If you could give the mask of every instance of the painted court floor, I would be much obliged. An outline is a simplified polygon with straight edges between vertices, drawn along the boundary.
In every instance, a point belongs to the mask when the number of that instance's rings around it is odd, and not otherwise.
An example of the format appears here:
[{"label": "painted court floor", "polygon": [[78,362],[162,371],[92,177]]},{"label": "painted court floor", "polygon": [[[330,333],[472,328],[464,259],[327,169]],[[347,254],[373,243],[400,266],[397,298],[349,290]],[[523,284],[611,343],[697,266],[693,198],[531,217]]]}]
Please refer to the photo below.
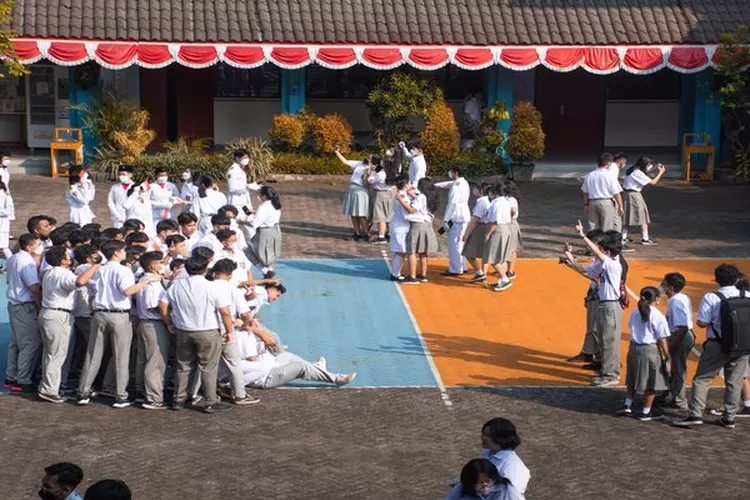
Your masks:
[{"label": "painted court floor", "polygon": [[[579,386],[589,384],[590,374],[564,360],[580,351],[585,323],[583,298],[588,282],[553,260],[523,260],[519,262],[517,279],[509,290],[499,293],[482,286],[467,283],[468,278],[445,278],[438,275],[445,265],[437,260],[430,274],[430,283],[411,286],[397,285],[388,280],[387,264],[381,259],[291,260],[279,264],[277,270],[288,289],[288,294],[261,312],[261,322],[279,335],[292,352],[311,360],[324,355],[332,372],[358,372],[353,387],[430,387],[468,385]],[[711,275],[719,260],[631,260],[628,287],[636,293],[645,285],[658,285],[666,272],[679,271],[685,275],[689,283],[686,290],[696,309],[701,295],[714,288]],[[0,307],[0,369],[4,373],[9,332],[7,307]],[[629,311],[624,314],[622,342],[623,364],[628,343],[627,322]],[[750,270],[750,261],[735,261],[740,267]],[[0,284],[0,295],[5,297],[5,279]],[[692,360],[689,381],[696,366]],[[698,332],[698,343],[702,343],[702,332]]]}]

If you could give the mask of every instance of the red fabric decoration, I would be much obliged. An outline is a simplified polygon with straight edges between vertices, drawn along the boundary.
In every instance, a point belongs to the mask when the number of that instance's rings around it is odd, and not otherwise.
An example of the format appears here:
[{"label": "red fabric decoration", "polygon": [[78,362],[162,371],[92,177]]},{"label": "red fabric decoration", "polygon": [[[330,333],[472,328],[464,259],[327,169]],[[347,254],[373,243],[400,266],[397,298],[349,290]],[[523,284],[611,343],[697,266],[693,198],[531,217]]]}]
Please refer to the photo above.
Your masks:
[{"label": "red fabric decoration", "polygon": [[318,50],[316,57],[316,61],[327,67],[333,68],[340,67],[344,68],[349,66],[356,61],[356,56],[355,51],[351,48],[329,48],[323,47]]},{"label": "red fabric decoration", "polygon": [[310,61],[310,58],[308,49],[304,47],[276,47],[271,52],[271,57],[280,67],[299,67],[304,65]]},{"label": "red fabric decoration", "polygon": [[216,62],[217,56],[216,48],[214,46],[206,45],[182,45],[179,50],[177,58],[188,67],[192,66],[203,67],[210,65]]},{"label": "red fabric decoration", "polygon": [[224,54],[224,59],[229,61],[241,67],[253,67],[265,62],[265,58],[263,51],[260,47],[246,46],[228,46]]},{"label": "red fabric decoration", "polygon": [[547,50],[545,62],[554,68],[561,69],[566,69],[574,67],[579,64],[584,56],[584,49],[580,48],[551,48]]},{"label": "red fabric decoration", "polygon": [[415,67],[426,69],[432,69],[440,67],[446,63],[449,57],[447,51],[442,48],[436,48],[434,49],[411,49],[408,57]]},{"label": "red fabric decoration", "polygon": [[95,50],[95,54],[100,61],[111,66],[124,66],[129,64],[134,60],[137,55],[137,49],[135,44],[120,44],[100,43]]},{"label": "red fabric decoration", "polygon": [[477,67],[485,67],[493,63],[493,55],[491,49],[481,48],[474,49],[472,48],[463,48],[458,50],[453,60],[460,65],[468,68]]},{"label": "red fabric decoration", "polygon": [[500,58],[505,65],[511,68],[523,68],[532,67],[539,62],[539,57],[536,49],[530,48],[514,48],[510,49],[504,49],[501,51]]},{"label": "red fabric decoration", "polygon": [[137,52],[138,60],[145,65],[154,66],[161,66],[169,64],[172,59],[172,57],[166,45],[137,45]]},{"label": "red fabric decoration", "polygon": [[13,42],[13,46],[16,54],[21,62],[26,61],[32,61],[37,60],[41,57],[41,53],[39,49],[36,41],[26,41],[21,40]]},{"label": "red fabric decoration", "polygon": [[362,59],[371,65],[377,67],[393,67],[403,61],[402,55],[399,49],[395,48],[369,48],[364,50],[362,57]]},{"label": "red fabric decoration", "polygon": [[671,51],[667,63],[678,68],[689,70],[700,68],[707,65],[709,61],[705,49],[701,47],[674,47]]},{"label": "red fabric decoration", "polygon": [[620,59],[617,50],[613,48],[590,47],[585,49],[584,54],[584,62],[586,66],[595,72],[610,73],[618,70],[620,66]]},{"label": "red fabric decoration", "polygon": [[48,51],[48,56],[59,61],[67,63],[76,63],[86,61],[88,58],[88,54],[84,43],[76,42],[52,42]]},{"label": "red fabric decoration", "polygon": [[627,50],[623,60],[624,65],[637,72],[653,71],[655,69],[663,65],[664,63],[662,50],[658,48],[631,48]]}]

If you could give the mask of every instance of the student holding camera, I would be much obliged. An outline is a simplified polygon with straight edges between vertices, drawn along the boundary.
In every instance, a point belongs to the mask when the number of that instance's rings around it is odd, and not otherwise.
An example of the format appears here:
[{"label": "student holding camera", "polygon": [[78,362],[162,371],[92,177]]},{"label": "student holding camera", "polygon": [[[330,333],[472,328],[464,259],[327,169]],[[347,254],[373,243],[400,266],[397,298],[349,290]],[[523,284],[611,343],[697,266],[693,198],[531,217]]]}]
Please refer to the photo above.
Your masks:
[{"label": "student holding camera", "polygon": [[[656,185],[667,169],[661,164],[655,165],[654,161],[645,156],[640,158],[633,166],[629,168],[623,186],[624,196],[623,200],[624,206],[623,228],[622,233],[623,241],[627,241],[628,227],[640,225],[642,236],[641,244],[649,246],[657,244],[649,238],[648,226],[650,222],[648,207],[642,193],[643,188],[648,185]],[[655,172],[655,177],[649,177]]]}]

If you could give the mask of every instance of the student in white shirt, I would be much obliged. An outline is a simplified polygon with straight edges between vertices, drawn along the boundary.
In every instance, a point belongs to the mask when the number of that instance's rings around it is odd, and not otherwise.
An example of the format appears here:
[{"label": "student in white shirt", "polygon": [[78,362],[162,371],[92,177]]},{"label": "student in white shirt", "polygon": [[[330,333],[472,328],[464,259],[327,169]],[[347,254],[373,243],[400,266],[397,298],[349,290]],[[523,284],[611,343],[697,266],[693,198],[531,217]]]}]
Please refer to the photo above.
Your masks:
[{"label": "student in white shirt", "polygon": [[623,409],[618,414],[632,416],[633,397],[642,393],[642,411],[635,417],[641,421],[649,421],[664,418],[663,412],[654,406],[656,391],[661,392],[669,389],[667,378],[670,371],[670,360],[668,343],[669,327],[666,317],[656,308],[662,295],[656,287],[645,287],[640,292],[636,310],[632,311],[629,319],[630,341],[627,357],[626,396]]},{"label": "student in white shirt", "polygon": [[167,253],[165,257],[165,263],[168,265],[173,259],[186,259],[190,254],[190,252],[187,243],[187,238],[180,234],[173,234],[168,236],[166,240]]},{"label": "student in white shirt", "polygon": [[500,476],[506,478],[520,494],[520,499],[523,500],[530,478],[530,472],[515,450],[522,444],[515,426],[510,420],[502,418],[493,418],[484,424],[481,432],[482,450],[481,457],[489,460],[495,465]]},{"label": "student in white shirt", "polygon": [[189,211],[193,201],[198,195],[198,190],[197,185],[201,176],[201,172],[196,169],[188,169],[182,173],[181,177],[182,183],[179,196],[183,202],[181,212],[184,213]]},{"label": "student in white shirt", "polygon": [[41,307],[42,294],[38,268],[42,247],[39,238],[32,234],[24,234],[19,237],[19,250],[8,259],[7,268],[7,297],[10,326],[10,341],[7,353],[7,367],[4,387],[14,392],[31,392],[36,389],[31,385],[33,375],[41,349],[42,344],[37,319],[38,311]]},{"label": "student in white shirt", "polygon": [[670,273],[665,275],[659,288],[668,298],[666,316],[670,332],[669,345],[669,351],[671,360],[670,389],[666,402],[667,407],[675,409],[686,410],[687,406],[685,391],[685,384],[687,372],[687,361],[695,342],[695,336],[693,332],[693,310],[690,297],[682,292],[686,284],[684,276],[679,273]]},{"label": "student in white shirt", "polygon": [[422,142],[418,140],[411,143],[408,148],[404,142],[400,142],[399,146],[405,158],[409,159],[410,163],[408,171],[410,184],[415,187],[418,186],[419,181],[427,175],[427,169],[426,160],[423,153],[424,146]]},{"label": "student in white shirt", "polygon": [[125,203],[129,196],[129,191],[134,184],[132,179],[133,171],[132,166],[126,165],[121,165],[118,170],[118,183],[114,184],[111,188],[108,195],[108,205],[112,221],[112,226],[119,229],[128,218],[126,214]]},{"label": "student in white shirt", "polygon": [[[609,170],[615,181],[619,183],[620,171],[627,165],[628,157],[625,153],[619,152],[614,155],[612,164],[610,165]],[[618,216],[615,216],[613,229],[619,232],[622,231],[624,212]],[[617,204],[613,198],[613,204]]]},{"label": "student in white shirt", "polygon": [[197,229],[198,219],[196,215],[191,212],[184,212],[178,215],[177,220],[179,227],[180,234],[187,238],[187,242],[188,251],[190,251],[200,239],[200,234]]},{"label": "student in white shirt", "polygon": [[622,188],[616,178],[608,171],[613,160],[612,155],[604,153],[599,156],[599,167],[585,176],[582,187],[584,205],[589,224],[589,229],[601,229],[605,231],[614,230],[616,218],[623,214]]},{"label": "student in white shirt", "polygon": [[78,224],[82,226],[91,223],[96,216],[90,207],[95,197],[95,187],[89,176],[88,172],[80,166],[71,166],[69,172],[69,188],[65,195],[65,198],[69,208],[69,221]]},{"label": "student in white shirt", "polygon": [[0,182],[4,183],[9,193],[9,189],[10,177],[9,169],[11,162],[11,156],[9,152],[0,152]]},{"label": "student in white shirt", "polygon": [[600,388],[619,384],[620,364],[620,348],[622,324],[621,288],[624,283],[625,270],[620,254],[622,247],[620,234],[613,230],[605,233],[597,242],[590,240],[584,232],[582,225],[579,220],[576,229],[577,233],[582,237],[584,242],[594,254],[596,259],[591,265],[584,267],[577,263],[569,250],[566,254],[571,267],[591,280],[596,283],[598,299],[597,322],[597,328],[598,336],[601,340],[602,365],[600,371],[591,384]]},{"label": "student in white shirt", "polygon": [[[195,249],[202,247],[210,248],[214,254],[218,254],[222,247],[222,244],[217,240],[216,233],[222,230],[229,229],[229,221],[225,216],[217,214],[211,217],[211,223],[212,231],[208,233],[203,237],[194,245],[192,255]],[[211,260],[209,267],[214,263]]]},{"label": "student in white shirt", "polygon": [[[96,292],[93,284],[90,280],[86,287],[77,288],[74,294],[74,306],[73,310],[74,322],[74,331],[76,350],[82,355],[74,357],[75,364],[71,363],[71,371],[79,374],[82,366],[91,329],[91,301]],[[102,256],[99,252],[98,248],[90,244],[85,244],[76,248],[74,252],[74,258],[78,265],[73,273],[78,277],[95,264],[102,264]],[[66,381],[62,380],[61,389],[67,390]]]},{"label": "student in white shirt", "polygon": [[738,405],[748,364],[748,355],[731,355],[724,352],[720,341],[722,332],[721,304],[722,300],[740,296],[740,290],[735,286],[742,275],[735,265],[721,264],[715,270],[715,280],[719,287],[715,292],[709,292],[703,296],[697,314],[697,326],[706,329],[706,338],[693,381],[691,398],[689,404],[689,417],[675,422],[674,425],[685,427],[703,424],[702,414],[705,409],[708,393],[713,381],[723,368],[725,382],[723,415],[719,424],[726,428],[734,428],[736,415],[740,409]]},{"label": "student in white shirt", "polygon": [[233,154],[234,162],[226,174],[228,190],[227,199],[227,203],[233,206],[238,210],[242,210],[243,207],[247,207],[252,211],[252,202],[250,196],[249,191],[257,191],[261,188],[256,182],[248,183],[247,173],[247,169],[250,163],[250,158],[246,149],[238,149]]},{"label": "student in white shirt", "polygon": [[370,219],[372,223],[377,225],[378,233],[377,238],[371,243],[382,244],[388,243],[386,237],[388,226],[392,219],[393,215],[393,195],[392,197],[393,186],[389,185],[387,181],[387,174],[384,167],[384,160],[376,163],[374,169],[371,170],[367,180],[371,190],[370,201]]},{"label": "student in white shirt", "polygon": [[516,276],[517,255],[522,246],[523,238],[518,220],[519,216],[519,205],[518,200],[520,196],[520,191],[515,183],[510,180],[505,180],[503,183],[504,196],[507,198],[513,212],[512,220],[513,250],[511,254],[511,258],[508,264],[508,270],[507,275],[510,280],[514,280]]},{"label": "student in white shirt", "polygon": [[[654,161],[646,157],[641,157],[636,164],[629,169],[623,185],[624,196],[624,210],[622,236],[624,241],[627,241],[628,227],[637,226],[641,228],[642,237],[641,245],[656,245],[654,241],[649,238],[648,226],[650,222],[650,216],[647,204],[642,194],[643,188],[648,185],[656,185],[662,177],[666,170],[662,164],[654,165]],[[658,174],[653,178],[649,177],[646,172],[656,167]]]},{"label": "student in white shirt", "polygon": [[172,209],[177,205],[183,204],[179,191],[175,185],[169,181],[169,175],[167,170],[160,169],[155,172],[156,176],[155,182],[150,185],[150,199],[152,207],[152,217],[155,224],[163,220],[172,219]]},{"label": "student in white shirt", "polygon": [[[206,403],[202,411],[209,413],[231,409],[232,406],[219,401],[217,393],[217,372],[223,344],[231,343],[234,335],[234,321],[230,308],[232,300],[213,283],[206,280],[205,275],[208,269],[208,259],[198,256],[193,256],[186,261],[185,267],[189,277],[174,281],[160,300],[160,311],[169,331],[175,335],[178,368],[174,399],[172,409],[176,411],[183,409],[188,392],[188,380],[192,366],[197,363],[200,372],[202,388]],[[220,330],[220,321],[224,326],[224,334]]]},{"label": "student in white shirt", "polygon": [[488,194],[489,185],[482,185],[477,183],[472,185],[472,193],[477,200],[472,210],[472,215],[462,239],[464,243],[462,251],[462,256],[467,259],[475,272],[470,282],[482,282],[486,281],[486,277],[483,271],[483,267],[481,263],[488,221],[487,216],[489,212],[490,202]]},{"label": "student in white shirt", "polygon": [[[8,260],[12,254],[10,247],[10,222],[15,220],[15,209],[13,200],[6,185],[0,180],[0,251],[5,259]],[[0,268],[4,273],[4,268]]]},{"label": "student in white shirt", "polygon": [[230,282],[234,287],[238,286],[242,283],[252,281],[252,265],[244,253],[238,248],[236,232],[230,229],[222,229],[216,233],[216,237],[221,246],[215,257],[216,262],[222,259],[227,259],[233,261],[236,267],[231,276]]},{"label": "student in white shirt", "polygon": [[371,156],[361,161],[351,161],[342,155],[338,148],[334,151],[338,159],[352,170],[352,174],[350,179],[350,183],[344,196],[342,214],[351,217],[351,221],[354,233],[353,238],[354,241],[367,241],[369,234],[369,225],[367,219],[369,215],[369,195],[365,185],[366,180],[374,169],[374,166],[380,162],[379,157]]},{"label": "student in white shirt", "polygon": [[514,250],[514,236],[512,230],[513,209],[509,201],[503,194],[503,187],[499,185],[490,187],[488,191],[491,202],[487,218],[488,222],[482,259],[483,263],[483,275],[486,276],[490,265],[497,271],[499,278],[494,286],[493,291],[504,291],[511,287],[512,283],[507,275],[508,265]]},{"label": "student in white shirt", "polygon": [[45,258],[52,267],[44,276],[42,283],[42,306],[38,320],[43,344],[42,361],[42,380],[38,389],[38,396],[43,400],[58,404],[66,401],[60,395],[61,382],[67,380],[70,365],[65,366],[68,355],[73,350],[75,338],[72,334],[74,325],[73,313],[76,289],[86,286],[95,273],[100,269],[98,263],[91,266],[77,277],[72,270],[73,260],[64,246],[54,246],[46,251]]},{"label": "student in white shirt", "polygon": [[279,226],[282,205],[278,194],[269,186],[262,186],[259,195],[260,203],[256,212],[249,225],[250,240],[246,252],[248,258],[261,272],[265,279],[271,279],[276,275],[273,266],[281,254],[281,246],[282,234]]},{"label": "student in white shirt", "polygon": [[150,239],[149,244],[149,249],[166,253],[168,248],[167,245],[167,240],[169,236],[175,235],[179,234],[179,226],[176,220],[170,219],[166,219],[158,222],[156,225],[156,237]]},{"label": "student in white shirt", "polygon": [[27,224],[27,231],[31,234],[39,238],[42,244],[42,249],[39,254],[43,253],[43,249],[53,246],[49,236],[56,228],[56,220],[52,217],[45,215],[37,215],[28,219]]},{"label": "student in white shirt", "polygon": [[485,458],[477,458],[469,461],[463,468],[461,472],[460,480],[446,496],[444,500],[523,500],[524,496],[505,478],[501,476],[493,463]]},{"label": "student in white shirt", "polygon": [[102,244],[101,251],[107,260],[106,264],[100,268],[93,280],[96,293],[92,301],[93,314],[89,344],[78,388],[78,405],[87,405],[90,401],[91,386],[99,371],[107,341],[111,345],[116,371],[116,399],[113,408],[125,408],[131,404],[127,390],[129,375],[129,365],[132,336],[132,327],[130,318],[131,298],[157,278],[147,277],[136,284],[134,274],[130,268],[122,265],[127,256],[124,242],[111,240]]},{"label": "student in white shirt", "polygon": [[151,198],[151,194],[152,186],[147,181],[136,186],[132,186],[128,191],[129,195],[124,204],[127,220],[135,219],[141,222],[144,227],[143,231],[152,238],[156,235]]},{"label": "student in white shirt", "polygon": [[447,234],[447,240],[449,264],[448,270],[442,275],[449,276],[461,276],[466,270],[466,265],[462,252],[464,243],[463,238],[466,226],[472,216],[468,204],[470,196],[470,186],[463,176],[460,165],[453,165],[448,173],[451,180],[434,184],[437,189],[449,189],[448,198],[443,219],[443,228]]},{"label": "student in white shirt", "polygon": [[406,203],[409,199],[409,205],[402,207],[410,213],[406,216],[410,223],[409,233],[406,238],[409,269],[409,275],[400,283],[405,284],[417,284],[427,282],[429,257],[437,253],[439,246],[433,226],[434,214],[438,207],[438,195],[432,182],[427,178],[422,178],[417,190],[408,191],[407,200],[397,197],[398,202]]},{"label": "student in white shirt", "polygon": [[198,197],[194,199],[190,210],[195,214],[198,220],[198,229],[201,235],[206,235],[212,231],[211,222],[211,217],[217,214],[220,208],[227,204],[226,196],[218,190],[218,186],[212,177],[208,176],[202,176],[198,186]]},{"label": "student in white shirt", "polygon": [[[242,212],[232,205],[226,205],[220,208],[218,214],[223,215],[229,220],[230,224],[229,229],[235,231],[237,238],[237,246],[239,250],[244,252],[248,246],[247,239],[245,234],[248,230],[251,221],[254,216],[254,212],[251,212],[244,207]],[[249,216],[247,212],[250,212]]]},{"label": "student in white shirt", "polygon": [[391,281],[399,282],[405,280],[401,273],[405,257],[408,251],[407,244],[407,239],[411,225],[407,217],[411,213],[415,211],[410,205],[408,192],[411,188],[409,181],[403,177],[398,177],[395,182],[395,189],[392,194],[393,216],[390,227],[390,242],[389,242],[391,254]]}]

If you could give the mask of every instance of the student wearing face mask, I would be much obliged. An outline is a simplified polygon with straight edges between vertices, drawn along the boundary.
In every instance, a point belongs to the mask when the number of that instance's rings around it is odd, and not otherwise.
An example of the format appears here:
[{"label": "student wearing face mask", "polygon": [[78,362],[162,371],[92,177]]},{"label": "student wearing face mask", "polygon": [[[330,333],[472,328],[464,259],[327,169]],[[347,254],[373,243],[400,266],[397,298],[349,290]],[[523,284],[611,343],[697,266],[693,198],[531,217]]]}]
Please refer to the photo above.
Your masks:
[{"label": "student wearing face mask", "polygon": [[372,158],[369,157],[361,161],[351,161],[342,155],[338,147],[334,150],[337,158],[351,169],[352,173],[349,185],[344,196],[342,214],[351,217],[351,221],[354,233],[352,237],[353,241],[367,241],[369,234],[369,225],[367,219],[369,215],[369,195],[365,185],[366,180],[373,170]]},{"label": "student wearing face mask", "polygon": [[155,237],[156,233],[153,215],[153,207],[151,201],[151,197],[152,185],[147,181],[137,185],[132,185],[128,191],[128,197],[123,206],[125,210],[127,219],[135,219],[141,222],[144,227],[143,231],[151,238]]},{"label": "student wearing face mask", "polygon": [[45,467],[44,472],[45,474],[42,480],[40,489],[37,493],[42,500],[82,500],[82,496],[75,490],[83,480],[84,474],[80,467],[71,463],[57,463]]},{"label": "student wearing face mask", "polygon": [[237,240],[237,248],[243,252],[248,248],[247,240],[245,233],[252,219],[252,215],[248,216],[244,209],[241,213],[237,208],[232,205],[227,205],[220,208],[218,213],[227,217],[230,222],[230,226],[229,228],[236,232]]},{"label": "student wearing face mask", "polygon": [[73,260],[64,246],[55,246],[47,250],[45,257],[52,267],[44,276],[42,283],[42,306],[38,319],[43,344],[42,359],[42,380],[38,390],[39,398],[52,403],[62,403],[66,400],[60,396],[61,383],[67,380],[72,358],[67,355],[73,351],[75,338],[72,334],[74,323],[73,311],[76,290],[86,286],[93,276],[99,269],[99,265],[95,264],[87,268],[85,272],[77,276],[72,270]]},{"label": "student wearing face mask", "polygon": [[232,274],[230,282],[233,286],[237,286],[241,283],[252,281],[252,267],[251,263],[244,253],[238,247],[236,232],[230,229],[222,229],[216,233],[216,237],[221,245],[221,249],[216,254],[216,260],[227,259],[235,263],[236,267]]},{"label": "student wearing face mask", "polygon": [[[10,222],[15,220],[15,209],[13,200],[5,184],[0,180],[0,251],[5,259],[8,260],[12,254],[10,247]],[[5,273],[5,267],[0,266],[0,273]]]},{"label": "student wearing face mask", "polygon": [[443,227],[447,234],[447,240],[449,263],[448,270],[442,275],[451,276],[461,276],[466,270],[466,265],[462,252],[464,244],[463,239],[467,224],[471,218],[471,214],[468,203],[470,196],[470,187],[467,181],[463,178],[460,165],[453,165],[449,171],[450,181],[434,183],[435,187],[441,189],[449,189],[448,199],[443,219]]},{"label": "student wearing face mask", "polygon": [[0,155],[0,179],[5,185],[9,193],[10,173],[9,174],[10,161],[11,161],[9,152],[2,152]]},{"label": "student wearing face mask", "polygon": [[206,235],[212,232],[211,217],[218,214],[220,208],[227,204],[227,199],[225,195],[219,191],[216,183],[212,177],[208,176],[202,176],[198,185],[198,197],[194,199],[191,208],[192,213],[198,218],[198,229],[202,236]]},{"label": "student wearing face mask", "polygon": [[150,198],[152,209],[152,217],[155,224],[163,220],[171,219],[173,207],[182,204],[179,191],[175,185],[169,181],[168,172],[164,169],[159,169],[155,172],[156,176],[156,182],[150,184]]},{"label": "student wearing face mask", "polygon": [[273,267],[281,252],[281,242],[282,236],[279,225],[282,206],[278,194],[269,186],[262,186],[259,196],[261,202],[249,226],[251,238],[247,248],[246,254],[251,263],[258,268],[266,279],[272,279],[275,275]]},{"label": "student wearing face mask", "polygon": [[238,149],[233,154],[234,162],[228,171],[226,175],[228,187],[227,203],[237,208],[237,210],[242,210],[243,207],[247,207],[252,211],[252,202],[248,191],[257,191],[261,188],[256,182],[248,183],[247,173],[247,169],[250,163],[250,158],[246,149]]},{"label": "student wearing face mask", "polygon": [[404,157],[410,160],[410,163],[408,172],[410,184],[413,186],[418,186],[419,181],[427,175],[427,167],[425,158],[423,152],[423,145],[421,141],[415,141],[410,144],[409,148],[404,142],[399,142],[399,147],[401,150]]},{"label": "student wearing face mask", "polygon": [[482,457],[468,462],[461,471],[460,480],[445,498],[445,500],[520,500],[524,498],[511,483],[500,475],[492,462]]},{"label": "student wearing face mask", "polygon": [[189,211],[193,201],[198,195],[198,190],[197,185],[201,176],[200,170],[194,169],[188,169],[182,173],[181,177],[182,183],[179,198],[185,202],[182,206],[182,213]]},{"label": "student wearing face mask", "polygon": [[119,182],[111,187],[108,197],[108,206],[110,211],[113,227],[120,228],[128,218],[126,214],[125,203],[128,199],[130,190],[133,185],[133,170],[132,166],[126,165],[121,165],[118,170],[118,178]]},{"label": "student wearing face mask", "polygon": [[74,165],[69,168],[69,188],[65,195],[65,198],[69,208],[69,220],[82,226],[91,223],[95,217],[95,215],[90,206],[94,199],[95,195],[95,188],[93,183],[89,178],[89,174],[80,166]]}]

